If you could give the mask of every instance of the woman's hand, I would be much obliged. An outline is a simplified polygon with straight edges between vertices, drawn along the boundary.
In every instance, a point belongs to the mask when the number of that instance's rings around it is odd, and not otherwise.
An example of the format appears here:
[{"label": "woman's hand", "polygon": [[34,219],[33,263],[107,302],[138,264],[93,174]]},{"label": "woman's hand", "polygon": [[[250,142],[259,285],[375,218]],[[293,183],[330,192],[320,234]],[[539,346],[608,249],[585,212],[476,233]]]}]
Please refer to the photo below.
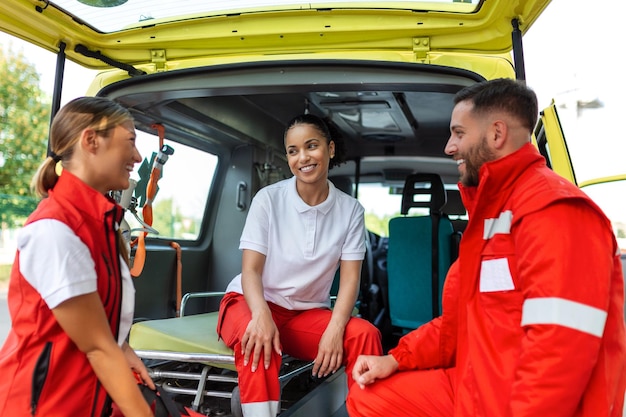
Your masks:
[{"label": "woman's hand", "polygon": [[[55,318],[67,335],[86,356],[100,382],[124,415],[129,416],[154,416],[138,387],[137,381],[129,368],[128,349],[119,346],[113,335],[103,306],[98,293],[93,292],[68,299],[51,310]],[[141,362],[133,351],[131,357],[137,367],[142,367],[136,361]],[[143,367],[146,377],[148,371]]]},{"label": "woman's hand", "polygon": [[155,390],[156,388],[154,383],[149,375],[149,373],[145,365],[142,361],[136,354],[134,350],[129,346],[126,341],[122,346],[122,350],[131,370],[135,372],[141,379],[143,383],[147,385],[150,389]]},{"label": "woman's hand", "polygon": [[244,333],[241,343],[241,351],[244,356],[244,367],[248,364],[252,353],[252,360],[251,371],[255,372],[258,366],[262,350],[265,370],[269,368],[270,364],[272,349],[278,354],[282,354],[280,345],[279,332],[273,320],[269,308],[258,313],[253,313],[252,317]]},{"label": "woman's hand", "polygon": [[317,355],[314,361],[312,372],[313,375],[319,377],[325,377],[332,373],[336,372],[342,365],[343,361],[343,344],[344,328],[335,324],[331,321],[321,337]]},{"label": "woman's hand", "polygon": [[331,319],[320,340],[317,357],[315,358],[312,372],[314,376],[324,377],[337,371],[343,365],[343,339],[346,326],[349,320],[357,298],[360,279],[361,261],[350,261],[342,260],[340,268],[340,283],[336,301],[333,310]]}]

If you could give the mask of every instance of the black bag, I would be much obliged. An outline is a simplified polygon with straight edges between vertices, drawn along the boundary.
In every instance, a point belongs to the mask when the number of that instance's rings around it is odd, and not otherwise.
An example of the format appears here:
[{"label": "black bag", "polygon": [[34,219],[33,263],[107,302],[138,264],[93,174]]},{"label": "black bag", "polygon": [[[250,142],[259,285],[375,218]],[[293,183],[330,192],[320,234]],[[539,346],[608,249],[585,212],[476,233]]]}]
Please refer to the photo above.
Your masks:
[{"label": "black bag", "polygon": [[146,385],[140,384],[140,389],[144,397],[150,406],[154,413],[155,417],[175,417],[190,416],[185,407],[170,398],[169,394],[162,390],[161,386],[156,386],[156,390],[152,390]]},{"label": "black bag", "polygon": [[[206,416],[192,410],[173,400],[161,387],[157,385],[155,390],[150,389],[148,386],[140,383],[139,386],[140,390],[156,417],[206,417]],[[124,416],[114,403],[111,417],[122,417]]]}]

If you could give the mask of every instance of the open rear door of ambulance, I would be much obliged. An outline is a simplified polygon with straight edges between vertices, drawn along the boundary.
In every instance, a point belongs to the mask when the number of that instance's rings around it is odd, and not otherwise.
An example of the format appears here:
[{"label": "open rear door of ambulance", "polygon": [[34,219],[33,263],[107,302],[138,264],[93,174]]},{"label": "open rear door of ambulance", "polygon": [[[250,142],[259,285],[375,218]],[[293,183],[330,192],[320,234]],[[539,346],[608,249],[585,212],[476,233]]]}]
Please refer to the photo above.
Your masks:
[{"label": "open rear door of ambulance", "polygon": [[[624,201],[623,197],[626,193],[626,173],[615,173],[614,175],[595,177],[591,179],[577,180],[571,155],[566,142],[563,126],[559,117],[555,101],[541,112],[534,134],[534,141],[540,152],[546,159],[548,166],[556,172],[581,188],[586,193],[600,206],[611,221],[622,253],[622,262],[626,274],[626,225],[623,220]],[[602,165],[602,160],[594,162]]]},{"label": "open rear door of ambulance", "polygon": [[554,100],[550,106],[541,111],[540,116],[534,134],[535,143],[541,153],[546,159],[548,166],[556,172],[578,186],[575,175],[570,155],[567,146],[563,129],[558,116],[556,105],[555,106]]}]

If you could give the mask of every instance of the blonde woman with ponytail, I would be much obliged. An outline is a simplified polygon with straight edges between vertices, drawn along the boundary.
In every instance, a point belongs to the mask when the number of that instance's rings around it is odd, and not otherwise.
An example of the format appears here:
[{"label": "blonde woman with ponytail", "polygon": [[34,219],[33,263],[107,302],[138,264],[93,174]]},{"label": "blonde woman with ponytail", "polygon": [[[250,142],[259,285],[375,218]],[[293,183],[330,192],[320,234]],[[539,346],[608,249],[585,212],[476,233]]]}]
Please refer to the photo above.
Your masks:
[{"label": "blonde woman with ponytail", "polygon": [[33,179],[32,188],[42,199],[36,210],[30,215],[18,238],[18,248],[11,275],[8,298],[12,327],[0,354],[0,416],[109,416],[112,401],[125,416],[153,416],[137,385],[137,376],[151,388],[155,388],[146,368],[125,341],[132,322],[134,307],[134,288],[130,276],[124,245],[120,243],[118,229],[124,211],[108,195],[109,191],[128,188],[130,173],[141,158],[135,144],[136,135],[131,113],[115,102],[104,98],[84,97],[71,101],[58,112],[51,126],[49,155],[39,168]]}]

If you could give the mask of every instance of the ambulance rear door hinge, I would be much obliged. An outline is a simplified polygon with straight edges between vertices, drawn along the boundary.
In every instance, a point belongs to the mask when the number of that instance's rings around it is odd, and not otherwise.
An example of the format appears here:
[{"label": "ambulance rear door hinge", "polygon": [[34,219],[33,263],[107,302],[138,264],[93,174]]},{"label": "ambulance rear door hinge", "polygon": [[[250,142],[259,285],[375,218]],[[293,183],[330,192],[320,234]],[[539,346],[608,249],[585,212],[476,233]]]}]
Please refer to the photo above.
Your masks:
[{"label": "ambulance rear door hinge", "polygon": [[156,71],[158,72],[165,71],[165,65],[167,60],[166,57],[166,51],[163,49],[154,49],[156,50],[151,50],[151,61],[155,66]]},{"label": "ambulance rear door hinge", "polygon": [[416,62],[423,63],[429,63],[429,59],[428,55],[430,51],[430,42],[429,37],[418,37],[413,39],[413,50],[415,57]]}]

